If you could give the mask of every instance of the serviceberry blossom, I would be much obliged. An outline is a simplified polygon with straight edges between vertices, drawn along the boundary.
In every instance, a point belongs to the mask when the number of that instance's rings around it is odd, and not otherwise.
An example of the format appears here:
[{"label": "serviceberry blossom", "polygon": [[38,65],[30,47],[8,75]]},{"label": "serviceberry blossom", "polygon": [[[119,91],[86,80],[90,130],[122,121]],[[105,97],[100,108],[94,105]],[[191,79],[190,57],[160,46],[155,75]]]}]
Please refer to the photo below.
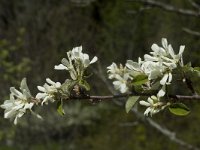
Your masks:
[{"label": "serviceberry blossom", "polygon": [[152,96],[148,98],[147,101],[142,100],[142,101],[139,102],[141,106],[142,105],[147,107],[147,108],[144,113],[145,116],[151,115],[151,116],[159,112],[164,109],[164,108],[168,106],[169,105],[165,103],[160,101],[159,97],[153,96]]},{"label": "serviceberry blossom", "polygon": [[124,68],[121,64],[119,68],[115,63],[112,63],[108,68],[107,66],[108,71],[108,75],[109,79],[113,79],[115,81],[113,82],[115,89],[116,89],[123,93],[130,91],[129,87],[131,87],[132,82],[132,81],[136,82],[134,81],[141,76],[145,77],[145,74],[148,79],[146,83],[144,82],[145,86],[141,86],[141,87],[144,91],[147,90],[156,90],[158,91],[156,96],[150,97],[148,98],[147,102],[143,101],[140,102],[141,105],[149,106],[145,112],[145,115],[151,114],[152,115],[158,112],[164,108],[165,107],[159,107],[165,103],[160,102],[160,99],[166,95],[166,92],[167,86],[171,84],[173,77],[173,70],[180,66],[181,67],[183,67],[183,62],[182,55],[184,51],[185,46],[180,46],[178,55],[177,53],[176,55],[175,53],[170,43],[169,45],[166,38],[162,38],[161,42],[163,46],[158,46],[157,44],[153,44],[151,47],[151,51],[152,50],[149,54],[145,54],[143,60],[139,57],[137,62],[135,62],[131,60],[127,60],[127,61]]},{"label": "serviceberry blossom", "polygon": [[114,63],[111,64],[111,65],[107,67],[108,71],[107,70],[109,79],[114,79],[113,84],[115,89],[121,91],[119,92],[124,93],[128,91],[128,85],[127,87],[128,81],[129,77],[130,78],[127,68],[122,66],[121,63],[119,67]]},{"label": "serviceberry blossom", "polygon": [[55,101],[56,97],[56,96],[58,93],[61,87],[61,83],[59,82],[55,82],[48,78],[46,80],[47,84],[46,82],[43,86],[37,86],[38,90],[41,91],[41,92],[36,95],[36,99],[43,99],[42,104],[41,102],[42,106],[44,103],[47,104],[48,104],[48,101],[53,102]]},{"label": "serviceberry blossom", "polygon": [[[9,119],[14,120],[14,124],[17,124],[18,118],[21,118],[26,112],[28,110],[32,112],[34,112],[31,110],[34,105],[34,102],[32,102],[32,99],[34,99],[31,94],[29,89],[26,83],[26,79],[24,78],[21,83],[20,90],[21,91],[19,91],[13,87],[10,88],[10,92],[11,92],[9,100],[5,100],[3,104],[0,107],[4,109],[5,109],[4,114],[4,118],[8,118]],[[39,118],[39,115],[38,116]]]},{"label": "serviceberry blossom", "polygon": [[75,80],[76,80],[82,77],[86,68],[90,66],[89,65],[94,63],[99,59],[95,56],[90,62],[89,55],[87,54],[82,52],[82,46],[78,47],[76,47],[71,50],[72,51],[67,52],[68,60],[67,58],[63,58],[61,61],[62,64],[56,65],[54,68],[54,69],[59,70],[68,70],[72,79]]}]

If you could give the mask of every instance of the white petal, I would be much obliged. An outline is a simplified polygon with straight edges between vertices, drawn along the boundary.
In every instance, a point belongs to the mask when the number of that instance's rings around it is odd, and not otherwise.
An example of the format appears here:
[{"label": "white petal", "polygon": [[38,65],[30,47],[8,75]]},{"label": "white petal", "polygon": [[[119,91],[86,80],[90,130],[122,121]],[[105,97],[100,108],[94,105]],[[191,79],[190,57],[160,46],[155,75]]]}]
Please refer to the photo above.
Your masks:
[{"label": "white petal", "polygon": [[64,57],[61,61],[61,62],[65,67],[70,68],[70,62],[65,58]]},{"label": "white petal", "polygon": [[89,66],[90,62],[89,59],[84,59],[83,63],[85,68]]},{"label": "white petal", "polygon": [[13,109],[11,110],[5,110],[4,114],[4,118],[11,118],[16,115],[17,111]]},{"label": "white petal", "polygon": [[54,101],[50,96],[46,96],[42,102],[41,105],[45,104],[43,103],[48,104],[48,101]]},{"label": "white petal", "polygon": [[185,45],[181,45],[179,51],[179,55],[182,55],[184,51],[185,47]]},{"label": "white petal", "polygon": [[75,80],[77,79],[77,74],[75,70],[70,70],[69,72],[72,79]]},{"label": "white petal", "polygon": [[9,100],[5,100],[7,101],[3,101],[5,102],[1,105],[0,106],[1,108],[5,109],[12,108],[13,104],[14,106],[13,101]]},{"label": "white petal", "polygon": [[168,74],[167,72],[166,75],[165,73],[163,77],[160,81],[160,83],[161,85],[165,85],[167,81],[169,75]]},{"label": "white petal", "polygon": [[24,110],[29,109],[31,109],[33,107],[34,103],[26,103],[24,107]]},{"label": "white petal", "polygon": [[126,65],[126,67],[132,70],[141,71],[141,69],[138,63],[136,62],[131,61],[133,60],[127,60]]},{"label": "white petal", "polygon": [[17,122],[18,117],[16,116],[14,120],[14,123],[16,126]]},{"label": "white petal", "polygon": [[157,44],[153,44],[151,47],[151,48],[154,52],[158,53],[160,48]]},{"label": "white petal", "polygon": [[48,95],[45,93],[39,93],[36,95],[36,99],[42,99]]},{"label": "white petal", "polygon": [[121,93],[125,93],[127,91],[127,87],[125,83],[123,84],[121,84],[120,87],[120,91]]},{"label": "white petal", "polygon": [[154,104],[154,103],[153,99],[150,97],[149,96],[147,100],[151,106],[152,105]]},{"label": "white petal", "polygon": [[45,88],[41,86],[37,86],[38,90],[42,92],[46,92],[46,89]]},{"label": "white petal", "polygon": [[32,96],[29,91],[28,91],[25,89],[23,89],[23,97],[24,95],[25,99],[28,99],[32,97]]},{"label": "white petal", "polygon": [[168,82],[168,84],[171,83],[172,79],[172,73],[169,73]]},{"label": "white petal", "polygon": [[153,57],[147,54],[145,54],[144,57],[145,61],[158,61],[158,58],[157,57]]},{"label": "white petal", "polygon": [[150,107],[149,107],[145,110],[144,115],[147,116],[148,116],[148,115],[152,108]]},{"label": "white petal", "polygon": [[61,83],[60,82],[56,82],[55,85],[56,88],[60,88],[61,87]]},{"label": "white petal", "polygon": [[146,106],[149,107],[150,105],[151,104],[147,102],[142,100],[143,101],[139,101],[140,105]]},{"label": "white petal", "polygon": [[171,45],[169,45],[168,50],[169,53],[173,59],[175,58],[175,54],[173,49]]},{"label": "white petal", "polygon": [[160,70],[152,70],[149,75],[148,78],[150,80],[155,79],[161,75],[161,74]]},{"label": "white petal", "polygon": [[90,64],[95,63],[98,59],[96,56],[91,60]]},{"label": "white petal", "polygon": [[11,93],[19,98],[23,97],[23,94],[17,90],[13,87],[10,88]]},{"label": "white petal", "polygon": [[166,50],[168,46],[167,38],[166,40],[166,38],[162,38],[162,45]]},{"label": "white petal", "polygon": [[52,85],[53,85],[55,84],[56,83],[49,78],[46,78],[46,82]]},{"label": "white petal", "polygon": [[23,111],[19,111],[17,115],[15,115],[19,118],[21,118],[25,112]]},{"label": "white petal", "polygon": [[158,92],[157,97],[163,97],[165,95],[166,91],[166,86],[164,84],[161,90],[160,88],[160,91]]},{"label": "white petal", "polygon": [[62,64],[58,64],[60,65],[55,65],[54,68],[56,70],[68,70],[68,68]]}]

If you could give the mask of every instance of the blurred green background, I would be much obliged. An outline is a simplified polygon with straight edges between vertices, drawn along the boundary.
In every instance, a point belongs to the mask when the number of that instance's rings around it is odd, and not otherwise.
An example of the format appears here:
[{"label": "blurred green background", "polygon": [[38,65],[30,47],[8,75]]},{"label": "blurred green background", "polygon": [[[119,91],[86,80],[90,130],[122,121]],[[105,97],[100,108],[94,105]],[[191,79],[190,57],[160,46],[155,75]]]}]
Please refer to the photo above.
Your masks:
[{"label": "blurred green background", "polygon": [[[92,86],[91,94],[98,95],[105,95],[111,93],[102,79],[106,74],[106,67],[113,62],[121,63],[125,63],[127,59],[137,60],[137,57],[142,56],[150,51],[151,44],[155,42],[159,44],[162,37],[166,37],[173,46],[177,53],[180,44],[186,45],[184,56],[185,62],[191,61],[194,66],[199,66],[200,62],[200,35],[186,32],[184,29],[199,30],[200,24],[200,17],[196,16],[189,16],[166,11],[162,9],[150,6],[144,3],[127,0],[22,0],[18,1],[12,0],[0,0],[0,91],[1,103],[8,98],[10,86],[18,87],[21,80],[24,76],[28,78],[28,84],[33,94],[37,93],[37,85],[43,85],[47,76],[55,81],[63,82],[68,76],[66,72],[54,70],[54,65],[59,64],[61,59],[66,56],[66,52],[76,46],[82,45],[85,50],[91,57],[96,55],[99,59],[99,63],[93,65],[92,72],[94,73],[89,82]],[[66,115],[62,117],[57,114],[55,105],[51,104],[35,109],[44,117],[43,121],[39,120],[33,116],[27,115],[23,117],[16,127],[8,120],[3,118],[3,109],[0,110],[1,115],[0,120],[0,150],[98,150],[141,150],[145,149],[156,150],[164,149],[168,150],[186,149],[167,137],[151,126],[145,121],[140,119],[133,113],[126,114],[123,106],[117,106],[116,101],[104,102],[93,104],[88,101],[83,102],[75,101],[70,101],[65,106]],[[200,147],[200,130],[199,126],[200,122],[200,103],[195,101],[188,104],[192,111],[190,115],[185,117],[178,117],[171,115],[167,110],[153,116],[153,120],[176,133],[177,137],[195,146]],[[190,9],[194,11],[200,11],[193,6],[189,0],[163,0],[162,2],[181,8]],[[176,92],[185,91],[184,85],[177,85]],[[195,88],[200,89],[197,83]],[[143,112],[142,107],[140,111]]]}]

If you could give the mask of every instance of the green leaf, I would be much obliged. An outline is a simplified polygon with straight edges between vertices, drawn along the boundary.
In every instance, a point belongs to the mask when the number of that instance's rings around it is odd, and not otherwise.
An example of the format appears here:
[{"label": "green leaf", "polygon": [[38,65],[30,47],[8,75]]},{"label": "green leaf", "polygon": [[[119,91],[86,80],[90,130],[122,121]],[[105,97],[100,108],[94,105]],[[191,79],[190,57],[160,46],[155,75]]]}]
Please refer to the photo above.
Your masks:
[{"label": "green leaf", "polygon": [[125,107],[127,113],[130,111],[139,98],[139,96],[131,96],[131,98],[130,96],[126,102]]},{"label": "green leaf", "polygon": [[68,95],[69,97],[70,93],[70,92],[77,83],[77,81],[75,81],[67,79],[62,85],[61,88],[64,94]]},{"label": "green leaf", "polygon": [[182,70],[185,72],[189,72],[193,71],[193,67],[191,66],[191,62],[182,67]]},{"label": "green leaf", "polygon": [[63,101],[61,99],[57,104],[57,111],[61,116],[65,115],[65,113],[63,107]]},{"label": "green leaf", "polygon": [[185,104],[181,103],[173,103],[175,104],[171,104],[169,108],[169,111],[174,114],[180,116],[184,116],[189,114],[190,112],[190,110]]},{"label": "green leaf", "polygon": [[85,89],[87,91],[91,90],[90,89],[90,86],[88,82],[85,80],[81,80],[79,84],[79,85]]},{"label": "green leaf", "polygon": [[141,74],[137,76],[133,79],[133,82],[132,82],[134,86],[138,86],[144,84],[148,81],[148,76],[145,75],[145,74]]},{"label": "green leaf", "polygon": [[194,71],[200,72],[200,67],[194,67]]}]

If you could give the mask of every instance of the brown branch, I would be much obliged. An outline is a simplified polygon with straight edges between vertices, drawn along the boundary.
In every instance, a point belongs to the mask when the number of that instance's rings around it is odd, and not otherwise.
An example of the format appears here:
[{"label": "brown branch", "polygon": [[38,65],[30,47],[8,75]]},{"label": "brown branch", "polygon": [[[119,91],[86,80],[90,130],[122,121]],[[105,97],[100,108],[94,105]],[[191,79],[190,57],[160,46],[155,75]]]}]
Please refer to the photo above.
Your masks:
[{"label": "brown branch", "polygon": [[196,3],[196,2],[192,0],[188,0],[191,5],[195,8],[199,10],[200,10],[200,5]]},{"label": "brown branch", "polygon": [[[89,99],[95,101],[95,100],[98,101],[103,101],[115,99],[124,98],[131,96],[145,96],[147,97],[155,95],[156,94],[142,93],[129,93],[127,94],[123,94],[109,95],[103,96],[93,95],[89,96],[91,95],[85,95],[74,97],[73,96],[69,98],[64,99],[67,100],[77,99],[82,100]],[[200,95],[194,95],[190,96],[186,95],[168,95],[168,98],[170,98],[170,100],[200,100]]]},{"label": "brown branch", "polygon": [[189,34],[194,35],[199,37],[200,36],[200,32],[196,31],[186,28],[182,28],[183,31]]},{"label": "brown branch", "polygon": [[150,6],[155,7],[162,9],[166,11],[173,12],[184,15],[198,17],[200,16],[200,12],[198,11],[196,11],[188,9],[178,8],[172,5],[167,4],[159,1],[151,0],[128,0],[131,2],[135,2],[133,1],[143,3]]}]

